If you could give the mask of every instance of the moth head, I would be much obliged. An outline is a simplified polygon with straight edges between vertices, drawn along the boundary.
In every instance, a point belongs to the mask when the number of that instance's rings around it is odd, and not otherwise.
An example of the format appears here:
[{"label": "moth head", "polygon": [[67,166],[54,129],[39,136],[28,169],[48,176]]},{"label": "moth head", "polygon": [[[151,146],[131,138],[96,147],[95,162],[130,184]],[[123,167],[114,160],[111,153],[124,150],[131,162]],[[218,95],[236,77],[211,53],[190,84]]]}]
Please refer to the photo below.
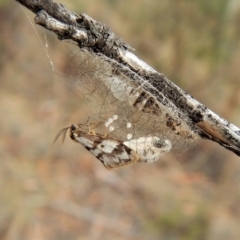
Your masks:
[{"label": "moth head", "polygon": [[79,129],[79,126],[75,124],[73,124],[69,127],[70,131],[71,132],[72,132],[76,130],[78,127]]}]

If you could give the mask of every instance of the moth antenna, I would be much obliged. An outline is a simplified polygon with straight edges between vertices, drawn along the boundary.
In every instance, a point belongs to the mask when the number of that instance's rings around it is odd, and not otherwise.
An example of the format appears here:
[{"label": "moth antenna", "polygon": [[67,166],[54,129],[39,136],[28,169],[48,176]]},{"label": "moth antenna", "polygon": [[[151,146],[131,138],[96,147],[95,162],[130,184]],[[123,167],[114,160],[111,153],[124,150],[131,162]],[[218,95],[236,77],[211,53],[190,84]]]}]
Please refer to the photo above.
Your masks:
[{"label": "moth antenna", "polygon": [[66,127],[64,128],[59,131],[54,139],[53,143],[52,144],[52,145],[57,141],[59,137],[63,134],[62,143],[64,142],[66,136],[67,130],[71,127]]}]

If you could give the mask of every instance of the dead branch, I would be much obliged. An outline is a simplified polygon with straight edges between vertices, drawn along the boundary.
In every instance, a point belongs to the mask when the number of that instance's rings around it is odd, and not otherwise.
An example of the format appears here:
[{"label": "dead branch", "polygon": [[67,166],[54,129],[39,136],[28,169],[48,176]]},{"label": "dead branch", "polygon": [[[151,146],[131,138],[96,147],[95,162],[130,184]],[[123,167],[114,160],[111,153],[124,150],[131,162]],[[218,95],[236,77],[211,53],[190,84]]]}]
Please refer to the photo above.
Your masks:
[{"label": "dead branch", "polygon": [[[240,129],[219,116],[200,103],[169,80],[161,73],[159,73],[137,57],[130,51],[131,49],[128,44],[118,37],[107,27],[103,24],[96,21],[84,14],[78,15],[70,11],[62,4],[56,3],[51,0],[16,0],[20,3],[32,11],[36,14],[35,23],[42,26],[47,29],[56,33],[60,40],[69,39],[73,41],[82,49],[96,55],[96,56],[117,67],[118,73],[124,74],[130,81],[138,84],[140,80],[145,83],[140,86],[156,101],[164,108],[170,108],[168,118],[167,124],[174,132],[180,126],[188,125],[182,128],[188,131],[192,131],[202,138],[211,140],[218,143],[225,148],[240,156]],[[180,124],[169,124],[170,121],[176,121],[177,117],[184,119]],[[181,134],[181,131],[177,131],[177,134]],[[175,116],[172,112],[178,113]]]}]

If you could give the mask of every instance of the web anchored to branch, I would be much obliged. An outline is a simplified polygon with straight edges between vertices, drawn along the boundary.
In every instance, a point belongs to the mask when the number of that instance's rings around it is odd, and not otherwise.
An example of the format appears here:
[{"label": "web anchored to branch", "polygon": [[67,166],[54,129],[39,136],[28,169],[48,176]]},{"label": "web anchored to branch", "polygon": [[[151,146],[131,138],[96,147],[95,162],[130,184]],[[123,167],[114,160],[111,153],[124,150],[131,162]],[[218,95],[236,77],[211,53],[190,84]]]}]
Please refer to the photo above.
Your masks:
[{"label": "web anchored to branch", "polygon": [[[178,146],[179,142],[185,142],[194,141],[198,138],[208,139],[216,142],[225,148],[240,156],[240,129],[217,115],[200,103],[169,80],[162,74],[156,71],[138,58],[131,52],[131,48],[104,25],[96,21],[84,14],[78,15],[68,10],[65,6],[52,1],[40,0],[36,1],[16,0],[31,10],[36,13],[35,22],[49,30],[55,32],[60,40],[67,39],[73,40],[80,47],[79,67],[75,74],[75,78],[77,85],[81,86],[80,90],[87,95],[87,99],[95,106],[99,103],[99,111],[95,114],[96,120],[104,122],[109,129],[112,138],[122,141],[150,136],[155,136],[161,139],[167,139],[171,142],[173,146]],[[118,116],[118,119],[114,120],[113,116]],[[111,118],[114,123],[112,125]]]}]

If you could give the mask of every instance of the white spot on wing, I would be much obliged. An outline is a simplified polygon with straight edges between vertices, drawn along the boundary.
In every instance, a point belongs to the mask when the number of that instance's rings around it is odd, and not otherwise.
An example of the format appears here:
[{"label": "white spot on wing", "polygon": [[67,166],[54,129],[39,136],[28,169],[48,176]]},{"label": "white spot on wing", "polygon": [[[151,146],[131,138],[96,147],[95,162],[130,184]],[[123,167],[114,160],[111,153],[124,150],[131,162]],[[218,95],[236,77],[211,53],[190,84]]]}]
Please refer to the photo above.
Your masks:
[{"label": "white spot on wing", "polygon": [[117,146],[118,144],[118,142],[113,140],[110,140],[106,139],[108,140],[103,140],[99,145],[98,143],[98,148],[105,152],[106,153],[110,154]]}]

